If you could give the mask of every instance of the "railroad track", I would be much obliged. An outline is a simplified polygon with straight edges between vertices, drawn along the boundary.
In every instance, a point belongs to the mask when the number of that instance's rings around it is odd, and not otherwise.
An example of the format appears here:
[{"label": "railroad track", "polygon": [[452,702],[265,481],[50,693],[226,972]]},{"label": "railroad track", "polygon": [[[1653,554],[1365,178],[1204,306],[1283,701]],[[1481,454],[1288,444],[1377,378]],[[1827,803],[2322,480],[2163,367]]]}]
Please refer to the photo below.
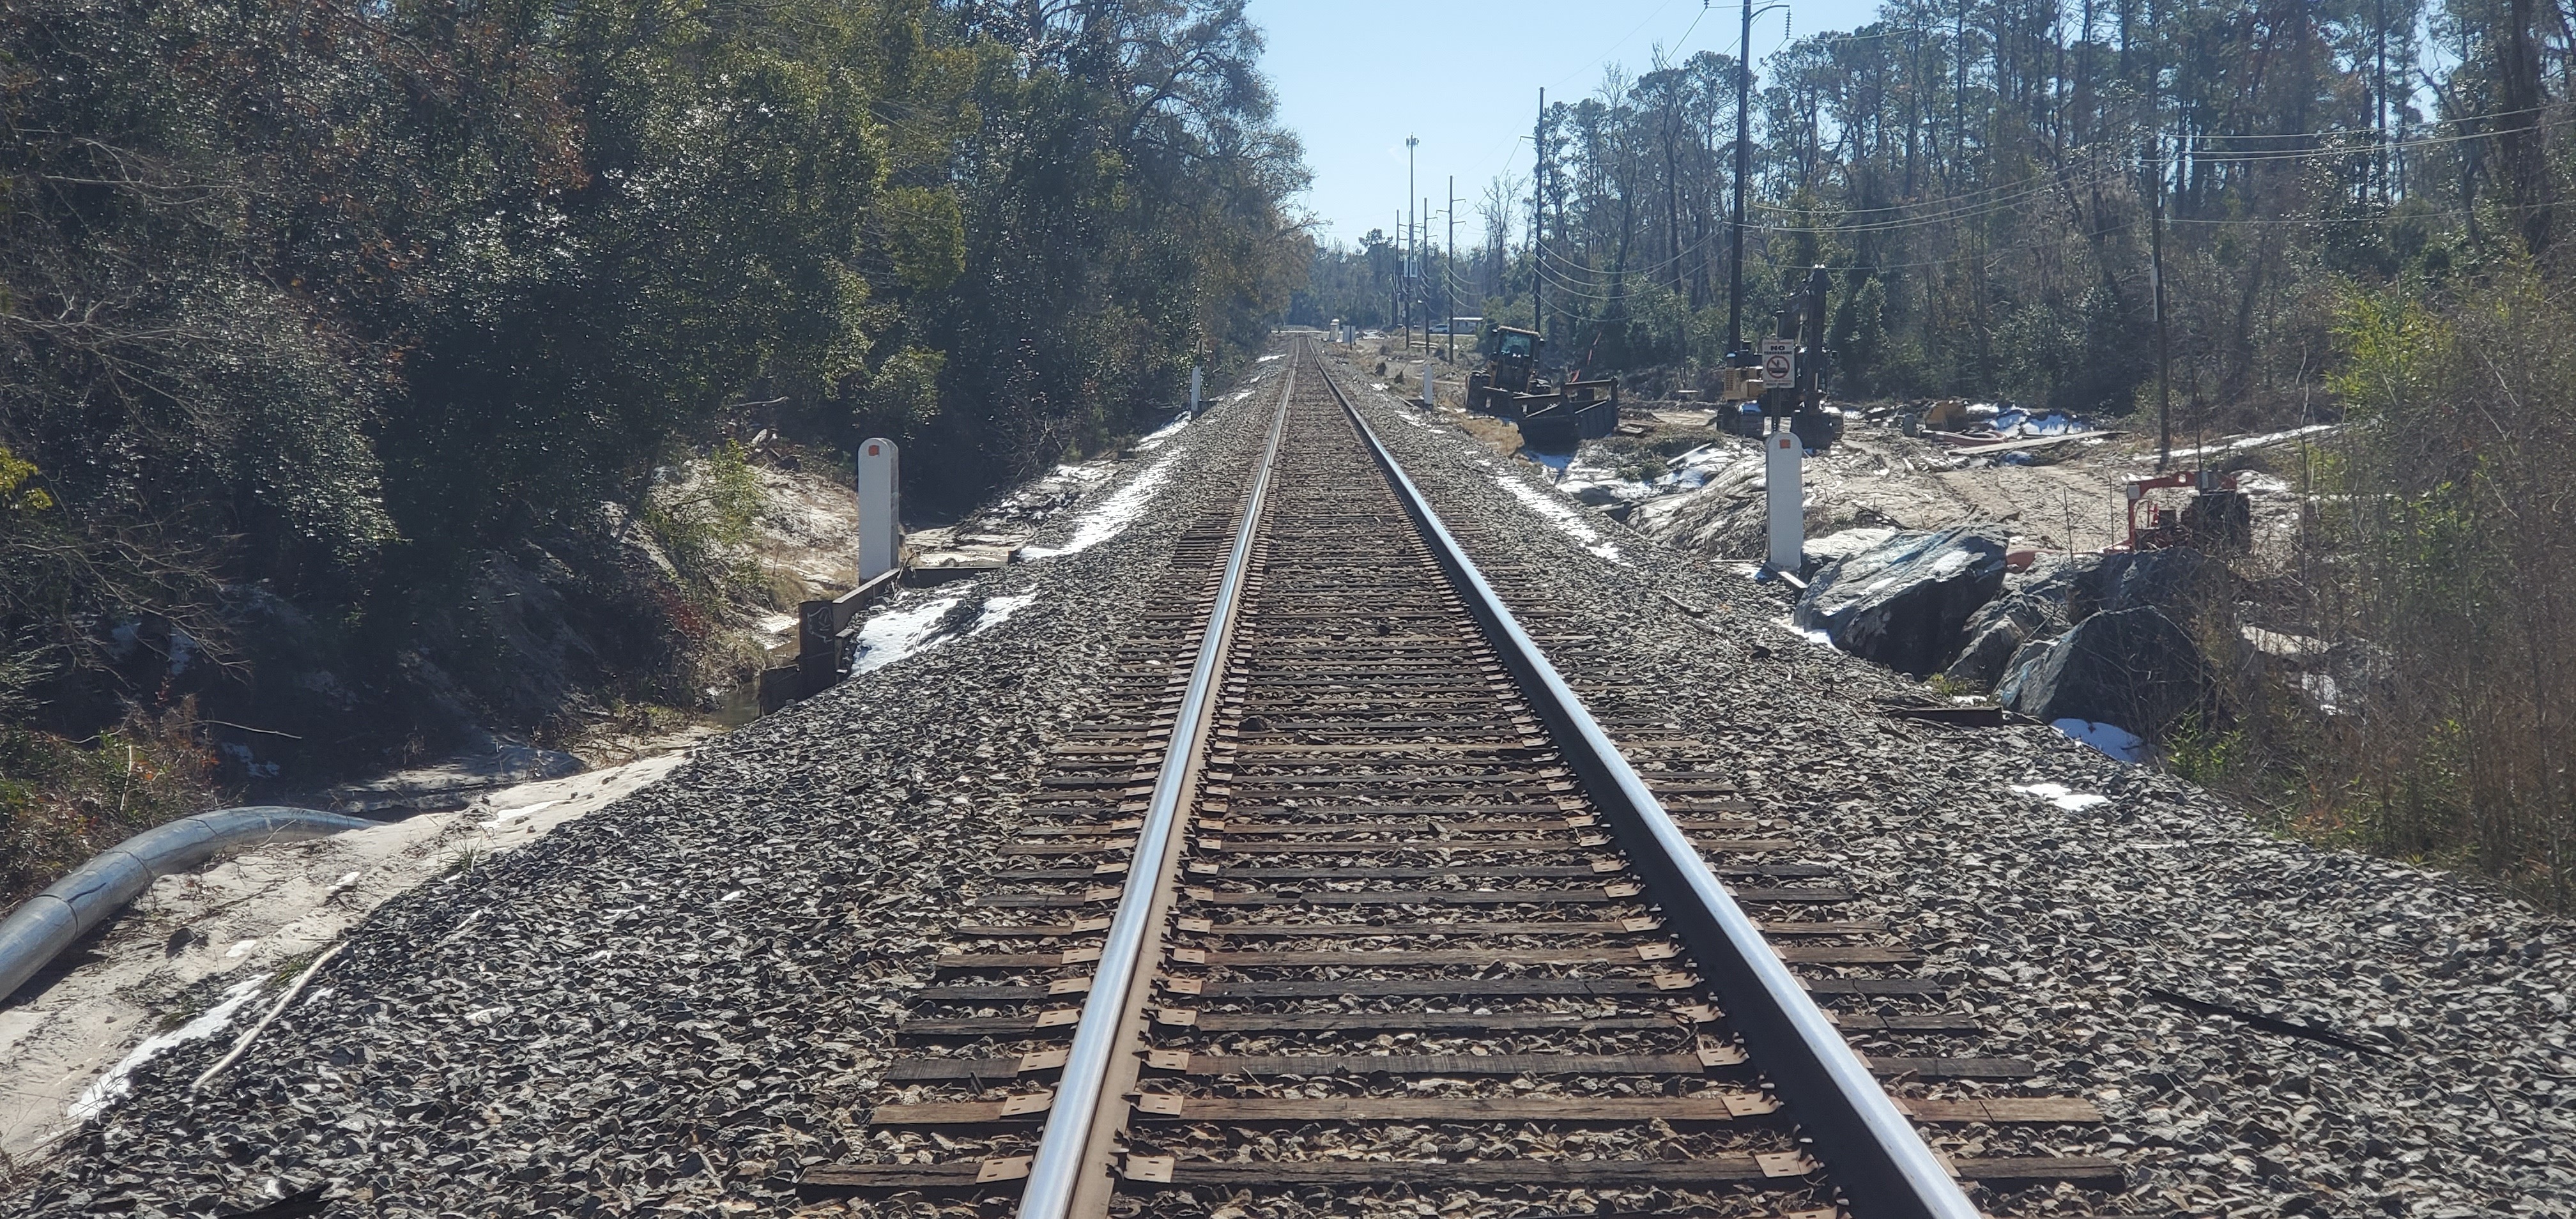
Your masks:
[{"label": "railroad track", "polygon": [[1167,579],[1188,594],[1129,633],[1087,723],[1064,736],[1018,837],[924,988],[851,1162],[808,1169],[802,1191],[1044,1219],[1112,1214],[1370,1214],[1969,1215],[2025,1186],[2117,1186],[2117,1164],[2078,1156],[1936,1154],[1918,1130],[1993,1132],[2100,1121],[2083,1099],[2023,1094],[2029,1064],[1964,1052],[1980,1032],[1879,923],[1841,910],[1853,897],[1832,868],[1799,861],[1795,825],[1736,798],[1729,756],[1601,690],[1588,710],[1540,653],[1598,646],[1561,616],[1526,629],[1352,410],[1319,356],[1298,344],[1244,500],[1197,520],[1182,536]]}]

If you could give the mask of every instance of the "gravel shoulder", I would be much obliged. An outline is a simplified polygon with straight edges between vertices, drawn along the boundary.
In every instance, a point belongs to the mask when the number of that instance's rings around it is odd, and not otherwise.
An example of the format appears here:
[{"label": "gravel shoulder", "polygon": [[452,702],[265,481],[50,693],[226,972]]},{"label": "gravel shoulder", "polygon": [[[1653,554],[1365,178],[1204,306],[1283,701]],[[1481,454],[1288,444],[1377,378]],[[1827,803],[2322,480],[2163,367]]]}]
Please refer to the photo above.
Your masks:
[{"label": "gravel shoulder", "polygon": [[[1812,642],[1787,627],[1787,595],[1745,578],[1742,566],[1674,550],[1556,494],[1536,466],[1498,457],[1459,429],[1351,378],[1344,383],[1452,525],[1474,522],[1470,546],[1535,570],[1538,603],[1581,610],[1613,659],[1566,675],[1580,687],[1615,681],[1706,739],[1740,748],[1746,792],[1795,819],[1816,861],[1839,865],[1991,1029],[1983,1052],[2027,1056],[2044,1070],[2030,1085],[2093,1097],[2112,1119],[2099,1149],[2133,1166],[2123,1211],[2210,1214],[2576,1215],[2576,960],[2570,928],[2473,881],[2362,855],[2278,840],[2256,830],[2238,809],[2172,776],[2116,762],[2043,726],[1967,730],[1887,720],[1873,700],[1922,692],[1920,685]],[[2210,1011],[2216,1006],[2332,1031],[2380,1049],[2366,1054]],[[2050,1198],[2022,1198],[2013,1209],[2051,1209]]]},{"label": "gravel shoulder", "polygon": [[[904,596],[888,613],[957,598],[900,656],[816,698],[708,743],[665,777],[520,849],[391,899],[347,934],[345,949],[228,1073],[196,1095],[187,1085],[274,1001],[272,983],[199,1038],[176,1045],[131,1072],[132,1094],[0,1185],[0,1210],[32,1216],[229,1214],[308,1197],[330,1215],[785,1214],[800,1167],[839,1156],[890,1055],[893,1023],[1037,781],[1049,726],[1076,718],[1122,620],[1168,599],[1154,578],[1199,505],[1231,502],[1257,449],[1255,389],[1124,466],[1039,530],[1035,542],[1057,546],[1091,525],[1088,548]],[[1134,517],[1108,537],[1084,513],[1177,452]],[[195,1011],[218,1007],[235,984],[207,978],[190,996]],[[1280,362],[1259,364],[1254,385],[1273,386]]]},{"label": "gravel shoulder", "polygon": [[264,990],[272,976],[326,948],[388,899],[452,873],[487,863],[662,777],[686,759],[684,737],[668,743],[681,748],[621,765],[489,791],[458,812],[424,814],[326,838],[249,850],[196,872],[160,878],[99,936],[60,960],[32,995],[0,1011],[0,1163],[31,1159],[124,1097],[130,1073],[167,1047],[170,1018],[203,1008],[202,996]]}]

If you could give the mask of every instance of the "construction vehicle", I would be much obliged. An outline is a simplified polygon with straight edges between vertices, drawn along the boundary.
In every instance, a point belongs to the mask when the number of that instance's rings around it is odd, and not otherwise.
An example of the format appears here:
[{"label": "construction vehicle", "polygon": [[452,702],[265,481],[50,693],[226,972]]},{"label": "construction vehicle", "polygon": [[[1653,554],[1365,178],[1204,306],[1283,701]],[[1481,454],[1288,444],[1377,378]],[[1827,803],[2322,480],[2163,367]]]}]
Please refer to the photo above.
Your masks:
[{"label": "construction vehicle", "polygon": [[1728,365],[1722,369],[1721,392],[1725,401],[1710,422],[1723,432],[1758,437],[1784,421],[1807,451],[1822,452],[1843,436],[1845,412],[1827,402],[1828,370],[1833,355],[1823,345],[1830,281],[1824,266],[1812,268],[1806,285],[1789,307],[1776,315],[1776,335],[1760,342],[1759,349],[1731,353]]},{"label": "construction vehicle", "polygon": [[[2135,552],[2186,547],[2209,551],[2244,551],[2251,546],[2251,498],[2238,487],[2236,473],[2199,469],[2126,480],[2128,541],[2108,549]],[[2177,510],[2148,497],[2152,490],[2191,488],[2194,493]]]},{"label": "construction vehicle", "polygon": [[1964,400],[1953,398],[1932,401],[1918,413],[1908,413],[1903,418],[1902,429],[1905,435],[1917,435],[1925,431],[1956,432],[1966,430],[1972,419]]},{"label": "construction vehicle", "polygon": [[[1480,347],[1485,358],[1485,366],[1469,374],[1466,384],[1466,408],[1472,412],[1500,411],[1499,401],[1528,391],[1534,375],[1540,337],[1533,331],[1495,324],[1487,326],[1480,338]],[[1506,416],[1517,421],[1517,413]]]},{"label": "construction vehicle", "polygon": [[1486,365],[1467,377],[1467,409],[1495,414],[1519,424],[1525,444],[1543,451],[1568,450],[1583,440],[1609,435],[1618,423],[1618,378],[1551,380],[1540,373],[1541,338],[1535,331],[1488,323],[1481,340]]}]

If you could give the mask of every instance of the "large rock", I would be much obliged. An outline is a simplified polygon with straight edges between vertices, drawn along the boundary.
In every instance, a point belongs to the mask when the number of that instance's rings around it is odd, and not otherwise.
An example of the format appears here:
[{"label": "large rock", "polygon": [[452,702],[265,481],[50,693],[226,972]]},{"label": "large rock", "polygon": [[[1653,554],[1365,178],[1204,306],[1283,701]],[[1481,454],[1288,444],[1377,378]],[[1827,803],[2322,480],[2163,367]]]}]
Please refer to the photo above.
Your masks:
[{"label": "large rock", "polygon": [[2199,624],[2233,616],[2234,577],[2225,563],[2194,549],[2179,548],[2108,556],[2096,580],[2102,610],[2154,607],[2178,623]]},{"label": "large rock", "polygon": [[2047,722],[2071,718],[2114,724],[2142,737],[2152,738],[2176,719],[2205,704],[2212,690],[2212,671],[2191,635],[2164,611],[2150,605],[2097,612],[2053,640],[2025,644],[2013,657],[1995,695],[2007,709]]},{"label": "large rock", "polygon": [[1938,671],[1959,651],[1963,623],[2003,589],[2005,548],[2002,531],[1968,524],[1938,531],[1898,533],[1881,544],[1823,567],[1799,601],[1792,617],[1801,629],[1824,632],[1839,649],[1918,677]]},{"label": "large rock", "polygon": [[2070,615],[2064,598],[2051,591],[2011,591],[1980,608],[1966,620],[1962,632],[1965,644],[1944,672],[1945,677],[1983,692],[1992,690],[2004,674],[2011,658],[2028,642],[2052,639],[2070,626]]},{"label": "large rock", "polygon": [[2103,608],[2109,585],[2116,582],[2118,565],[2129,557],[2089,552],[2070,554],[2047,552],[2037,555],[2029,567],[2007,578],[2006,597],[2024,597],[2053,604],[2067,623],[2077,622]]}]

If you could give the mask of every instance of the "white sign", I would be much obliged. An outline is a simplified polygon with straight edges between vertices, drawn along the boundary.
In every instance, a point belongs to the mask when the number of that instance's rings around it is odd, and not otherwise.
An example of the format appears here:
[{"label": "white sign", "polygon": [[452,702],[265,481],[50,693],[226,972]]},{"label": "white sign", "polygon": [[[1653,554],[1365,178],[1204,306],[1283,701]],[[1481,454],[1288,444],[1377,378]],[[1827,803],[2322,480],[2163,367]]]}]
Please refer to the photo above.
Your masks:
[{"label": "white sign", "polygon": [[858,505],[857,579],[861,584],[897,567],[902,533],[900,530],[898,445],[884,438],[871,438],[861,442],[856,462],[856,482]]},{"label": "white sign", "polygon": [[1762,368],[1764,384],[1768,388],[1788,388],[1794,383],[1794,341],[1787,339],[1774,338],[1762,340]]},{"label": "white sign", "polygon": [[1768,565],[1775,571],[1795,573],[1803,566],[1803,499],[1801,483],[1802,442],[1785,426],[1765,436],[1768,552]]}]

